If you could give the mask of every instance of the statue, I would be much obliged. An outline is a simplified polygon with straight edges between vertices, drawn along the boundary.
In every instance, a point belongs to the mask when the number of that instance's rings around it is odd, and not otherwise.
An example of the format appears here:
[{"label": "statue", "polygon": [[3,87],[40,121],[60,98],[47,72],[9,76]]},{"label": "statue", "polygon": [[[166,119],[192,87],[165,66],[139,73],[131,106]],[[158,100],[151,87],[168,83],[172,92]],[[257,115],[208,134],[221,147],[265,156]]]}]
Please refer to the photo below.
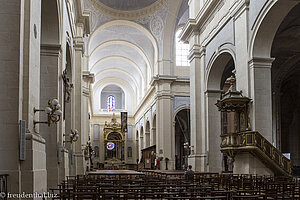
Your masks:
[{"label": "statue", "polygon": [[71,81],[70,80],[68,76],[67,75],[67,70],[66,68],[63,72],[62,77],[64,84],[64,88],[65,102],[68,103],[70,102],[71,96],[71,92],[73,88],[73,84],[69,82]]}]

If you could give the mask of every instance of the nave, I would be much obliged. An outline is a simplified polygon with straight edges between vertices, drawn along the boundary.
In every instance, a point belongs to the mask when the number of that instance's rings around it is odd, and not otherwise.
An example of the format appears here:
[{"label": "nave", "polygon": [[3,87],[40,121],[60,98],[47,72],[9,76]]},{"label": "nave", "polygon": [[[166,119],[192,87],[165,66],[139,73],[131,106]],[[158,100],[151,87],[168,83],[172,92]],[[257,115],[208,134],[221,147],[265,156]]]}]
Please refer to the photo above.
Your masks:
[{"label": "nave", "polygon": [[140,171],[126,170],[98,170],[85,175],[69,176],[57,188],[50,190],[55,194],[57,194],[55,199],[61,199],[65,200],[72,199],[135,199],[204,199],[227,200],[238,200],[245,199],[249,200],[262,199],[300,199],[300,180],[292,177],[276,177],[270,176],[246,175],[224,174],[195,172],[194,180],[185,180],[184,175],[184,171],[174,170],[144,170]]}]

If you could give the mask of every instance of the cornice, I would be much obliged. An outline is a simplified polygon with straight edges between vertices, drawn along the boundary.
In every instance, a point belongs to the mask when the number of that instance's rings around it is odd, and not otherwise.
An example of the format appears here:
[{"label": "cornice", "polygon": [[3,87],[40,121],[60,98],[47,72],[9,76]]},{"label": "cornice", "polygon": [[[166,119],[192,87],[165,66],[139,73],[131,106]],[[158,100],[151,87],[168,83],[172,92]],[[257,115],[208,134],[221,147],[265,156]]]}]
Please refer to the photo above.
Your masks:
[{"label": "cornice", "polygon": [[83,4],[83,0],[76,0],[75,3],[76,1],[75,5],[77,13],[76,12],[77,16],[76,22],[79,23],[85,24],[84,25],[84,34],[90,34],[91,30],[90,13],[91,12],[83,10],[84,6]]},{"label": "cornice", "polygon": [[74,40],[74,44],[73,42],[74,46],[74,49],[78,51],[83,51],[84,49],[84,45],[85,47],[84,42],[84,41],[82,37],[75,37]]},{"label": "cornice", "polygon": [[59,44],[41,44],[40,50],[40,54],[42,55],[53,56],[60,56],[61,52],[62,52],[61,45]]},{"label": "cornice", "polygon": [[195,19],[189,19],[188,22],[184,28],[180,37],[182,41],[187,41],[193,32],[198,31],[201,29],[209,19],[213,13],[217,11],[217,9],[219,6],[224,0],[214,0],[212,1],[207,1],[198,14]]},{"label": "cornice", "polygon": [[89,71],[84,71],[82,72],[83,80],[89,83],[94,83],[95,79],[95,78],[94,74]]},{"label": "cornice", "polygon": [[271,68],[272,64],[275,59],[276,58],[267,58],[259,57],[255,57],[250,60],[249,59],[248,65],[249,63],[250,68]]}]

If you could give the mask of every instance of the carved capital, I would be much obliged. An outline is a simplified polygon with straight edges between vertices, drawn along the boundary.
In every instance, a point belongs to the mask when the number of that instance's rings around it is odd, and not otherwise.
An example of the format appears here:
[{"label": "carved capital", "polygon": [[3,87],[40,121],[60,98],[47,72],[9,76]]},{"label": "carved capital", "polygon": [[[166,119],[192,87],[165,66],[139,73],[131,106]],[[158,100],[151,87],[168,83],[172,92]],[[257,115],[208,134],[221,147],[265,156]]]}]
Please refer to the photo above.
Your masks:
[{"label": "carved capital", "polygon": [[83,78],[83,80],[88,83],[94,83],[95,79],[95,77],[93,73],[90,73],[90,71],[84,71],[82,72],[83,76],[82,74]]}]

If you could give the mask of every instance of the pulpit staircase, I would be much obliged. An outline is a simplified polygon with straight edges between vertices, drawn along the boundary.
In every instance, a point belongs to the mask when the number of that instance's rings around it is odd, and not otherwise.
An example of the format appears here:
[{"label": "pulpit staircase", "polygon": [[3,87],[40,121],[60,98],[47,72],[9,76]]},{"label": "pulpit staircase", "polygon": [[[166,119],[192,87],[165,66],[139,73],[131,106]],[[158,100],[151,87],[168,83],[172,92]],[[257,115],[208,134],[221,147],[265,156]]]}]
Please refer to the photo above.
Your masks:
[{"label": "pulpit staircase", "polygon": [[291,161],[287,158],[275,147],[257,131],[244,131],[239,133],[235,133],[225,134],[221,136],[221,151],[234,158],[235,155],[241,152],[248,152],[260,159],[267,167],[273,171],[275,175],[282,176],[291,176]]}]

